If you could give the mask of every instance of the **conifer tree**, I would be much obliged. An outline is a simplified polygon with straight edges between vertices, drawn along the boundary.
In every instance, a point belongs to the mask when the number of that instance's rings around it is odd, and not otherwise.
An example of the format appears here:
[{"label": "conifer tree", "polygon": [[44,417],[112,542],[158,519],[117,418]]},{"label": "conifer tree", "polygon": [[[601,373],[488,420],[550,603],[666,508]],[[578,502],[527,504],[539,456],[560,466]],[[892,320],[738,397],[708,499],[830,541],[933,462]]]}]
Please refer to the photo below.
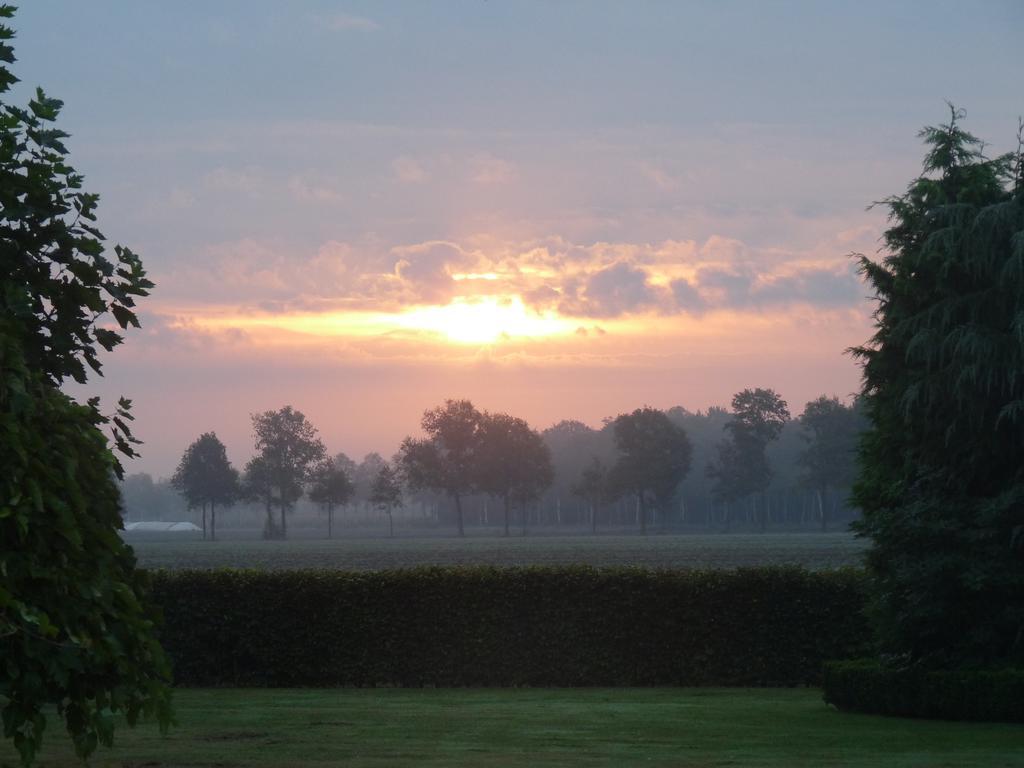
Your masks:
[{"label": "conifer tree", "polygon": [[884,653],[900,663],[933,666],[980,665],[1024,660],[1024,189],[1020,151],[989,159],[980,140],[962,128],[963,113],[952,108],[949,123],[920,132],[927,149],[923,171],[904,194],[885,199],[891,225],[884,235],[888,253],[880,263],[859,255],[860,267],[877,293],[876,330],[870,342],[852,351],[863,363],[863,398],[871,425],[863,436],[854,499],[864,514],[858,529],[873,540],[867,561],[874,580],[873,613]]}]

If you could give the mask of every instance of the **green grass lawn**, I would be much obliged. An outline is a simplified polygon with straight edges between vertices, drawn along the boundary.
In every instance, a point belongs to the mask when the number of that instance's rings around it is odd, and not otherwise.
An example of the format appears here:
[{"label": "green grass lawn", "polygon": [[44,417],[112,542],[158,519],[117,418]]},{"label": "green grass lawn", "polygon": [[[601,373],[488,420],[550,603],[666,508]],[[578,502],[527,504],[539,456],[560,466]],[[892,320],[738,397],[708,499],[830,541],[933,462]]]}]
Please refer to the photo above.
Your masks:
[{"label": "green grass lawn", "polygon": [[376,570],[424,565],[493,565],[500,566],[586,564],[594,566],[637,566],[671,568],[728,568],[765,565],[800,565],[814,570],[860,564],[866,544],[849,533],[821,533],[634,535],[499,537],[437,537],[298,539],[279,542],[251,539],[207,541],[175,541],[128,537],[143,568],[210,568],[225,567],[266,569],[335,568],[350,570]]},{"label": "green grass lawn", "polygon": [[[885,768],[899,766],[1024,766],[1024,726],[904,720],[840,713],[822,704],[820,691],[801,689],[517,689],[412,690],[404,689],[286,690],[180,690],[175,694],[179,725],[162,738],[154,727],[118,728],[116,748],[98,752],[92,766],[344,766],[629,766],[869,766]],[[40,766],[78,765],[64,735],[51,729]],[[7,744],[0,747],[0,765],[17,763]]]}]

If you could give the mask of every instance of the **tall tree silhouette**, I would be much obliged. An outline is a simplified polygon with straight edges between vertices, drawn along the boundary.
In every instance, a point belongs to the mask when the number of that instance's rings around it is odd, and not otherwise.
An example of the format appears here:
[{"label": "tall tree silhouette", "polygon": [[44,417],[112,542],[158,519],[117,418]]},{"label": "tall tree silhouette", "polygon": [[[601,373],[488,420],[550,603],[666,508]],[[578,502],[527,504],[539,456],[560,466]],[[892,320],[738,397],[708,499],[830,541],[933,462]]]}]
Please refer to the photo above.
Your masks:
[{"label": "tall tree silhouette", "polygon": [[355,493],[355,486],[347,473],[338,460],[328,457],[318,464],[311,473],[312,480],[309,491],[309,500],[324,508],[327,513],[328,521],[328,538],[332,538],[333,532],[333,515],[335,507],[347,504],[353,497]]},{"label": "tall tree silhouette", "polygon": [[[763,532],[766,528],[768,511],[765,504],[757,505],[757,498],[770,484],[772,473],[766,454],[767,445],[778,438],[786,421],[790,418],[787,403],[772,389],[743,389],[732,398],[732,417],[723,427],[728,436],[719,446],[717,458],[709,465],[707,472],[716,482],[713,493],[727,503],[748,496],[754,505],[755,515]],[[727,506],[727,529],[730,523],[729,510]]]},{"label": "tall tree silhouette", "polygon": [[302,412],[295,410],[289,405],[280,409],[252,415],[257,454],[249,466],[250,471],[258,470],[268,503],[278,503],[281,521],[276,527],[269,516],[265,536],[287,538],[286,514],[302,496],[305,483],[310,480],[314,469],[326,456],[326,451],[315,429]]},{"label": "tall tree silhouette", "polygon": [[510,510],[513,503],[518,503],[522,508],[525,524],[526,506],[540,497],[553,480],[554,474],[550,453],[540,434],[530,428],[526,420],[501,413],[485,413],[480,417],[479,438],[475,467],[478,490],[502,500],[504,515],[504,534],[509,536]]},{"label": "tall tree silhouette", "polygon": [[228,506],[234,503],[240,495],[240,485],[238,473],[229,462],[224,445],[212,431],[203,434],[187,447],[171,480],[172,486],[183,495],[189,508],[202,508],[203,539],[207,538],[207,506],[210,512],[210,539],[216,540],[216,508],[218,504]]},{"label": "tall tree silhouette", "polygon": [[449,496],[455,504],[459,537],[465,535],[462,503],[463,497],[475,488],[481,414],[468,400],[446,400],[443,405],[425,412],[420,425],[428,437],[424,439],[406,438],[401,445],[400,462],[406,482],[412,490],[429,489],[442,492]]},{"label": "tall tree silhouette", "polygon": [[610,473],[610,485],[619,495],[630,494],[636,499],[639,511],[641,531],[646,534],[648,506],[653,502],[665,502],[689,470],[692,448],[685,431],[674,423],[661,411],[648,407],[644,407],[618,416],[613,423],[615,443],[619,453],[617,460]]},{"label": "tall tree silhouette", "polygon": [[386,462],[379,469],[377,474],[372,483],[368,500],[375,509],[387,515],[389,526],[389,537],[394,537],[394,525],[393,516],[394,510],[402,505],[402,488],[399,473]]},{"label": "tall tree silhouette", "polygon": [[862,429],[862,417],[856,406],[845,407],[837,397],[822,396],[807,403],[800,418],[801,438],[808,444],[796,459],[803,469],[800,482],[817,493],[822,531],[828,530],[828,517],[825,496],[829,488],[836,489],[850,488],[856,471],[856,454],[858,437]]},{"label": "tall tree silhouette", "polygon": [[1017,153],[988,158],[982,142],[962,127],[963,113],[951,107],[950,122],[920,132],[927,148],[922,175],[912,181],[904,194],[884,199],[891,223],[884,236],[888,252],[880,262],[859,255],[859,265],[877,294],[876,329],[871,341],[853,351],[863,364],[863,395],[870,424],[861,443],[861,468],[853,497],[864,513],[858,529],[872,539],[867,561],[876,586],[872,608],[883,650],[893,658],[932,667],[1024,661],[1024,375],[1024,182],[1020,132]]}]

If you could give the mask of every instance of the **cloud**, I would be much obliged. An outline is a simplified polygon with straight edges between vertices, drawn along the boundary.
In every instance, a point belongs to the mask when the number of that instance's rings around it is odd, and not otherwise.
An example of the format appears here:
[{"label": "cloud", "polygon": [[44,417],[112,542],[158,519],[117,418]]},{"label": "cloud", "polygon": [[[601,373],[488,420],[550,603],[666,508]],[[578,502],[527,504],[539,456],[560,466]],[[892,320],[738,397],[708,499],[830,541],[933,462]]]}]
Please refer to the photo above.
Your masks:
[{"label": "cloud", "polygon": [[705,298],[712,304],[733,307],[744,307],[750,304],[751,289],[756,278],[756,270],[745,265],[719,266],[701,267],[696,274],[696,284]]},{"label": "cloud", "polygon": [[700,255],[703,260],[708,261],[724,262],[730,264],[737,264],[749,261],[751,257],[751,250],[743,241],[733,238],[717,235],[710,235],[700,248]]},{"label": "cloud", "polygon": [[488,153],[481,153],[471,157],[471,178],[476,184],[491,185],[505,184],[514,180],[517,176],[516,168],[512,163]]},{"label": "cloud", "polygon": [[641,164],[640,169],[643,176],[657,188],[662,191],[667,192],[673,191],[679,188],[680,184],[678,180],[663,168],[656,164],[647,162]]},{"label": "cloud", "polygon": [[422,302],[446,302],[454,296],[458,286],[452,275],[458,267],[468,264],[470,260],[467,254],[457,246],[448,242],[437,241],[395,248],[391,252],[398,258],[394,266],[394,274],[401,280],[406,291],[410,296]]},{"label": "cloud", "polygon": [[[798,306],[831,310],[863,306],[869,292],[850,261],[842,256],[752,248],[741,241],[716,236],[704,242],[668,241],[657,243],[601,242],[581,245],[556,236],[522,243],[493,238],[434,240],[392,245],[373,237],[356,242],[329,240],[314,248],[250,239],[221,243],[175,259],[171,270],[154,274],[160,299],[178,307],[182,302],[253,308],[268,312],[365,310],[389,312],[408,307],[493,297],[505,301],[517,296],[529,310],[571,318],[618,318],[639,315],[700,317],[712,313],[771,313]],[[302,193],[315,195],[315,186]]]},{"label": "cloud", "polygon": [[427,173],[419,162],[412,158],[405,156],[399,156],[392,161],[391,166],[397,180],[401,183],[410,185],[424,183],[428,178]]},{"label": "cloud", "polygon": [[336,31],[361,30],[371,31],[381,29],[381,25],[375,21],[369,18],[345,13],[335,13],[323,19],[323,24],[329,29]]},{"label": "cloud", "polygon": [[291,196],[295,199],[302,202],[331,203],[340,203],[346,201],[346,196],[330,183],[323,182],[305,175],[293,175],[287,180],[286,188]]},{"label": "cloud", "polygon": [[544,284],[535,288],[524,290],[520,293],[521,297],[526,305],[535,309],[544,310],[556,307],[562,297],[562,293],[549,285]]},{"label": "cloud", "polygon": [[243,194],[252,197],[262,197],[268,186],[267,179],[261,170],[253,166],[247,166],[242,168],[218,167],[207,173],[202,177],[201,182],[204,186],[211,189]]},{"label": "cloud", "polygon": [[856,266],[851,263],[844,269],[814,268],[787,275],[779,276],[766,281],[753,292],[753,299],[761,303],[772,304],[809,303],[824,307],[850,306],[864,299],[868,294],[868,289],[858,274]]},{"label": "cloud", "polygon": [[649,283],[647,273],[642,269],[620,262],[595,272],[587,278],[580,297],[576,300],[565,300],[560,307],[564,314],[592,317],[613,317],[659,307],[664,304],[664,291]]},{"label": "cloud", "polygon": [[696,314],[702,312],[706,307],[706,303],[703,297],[697,289],[695,285],[685,278],[681,278],[671,282],[670,287],[676,307],[681,311]]}]

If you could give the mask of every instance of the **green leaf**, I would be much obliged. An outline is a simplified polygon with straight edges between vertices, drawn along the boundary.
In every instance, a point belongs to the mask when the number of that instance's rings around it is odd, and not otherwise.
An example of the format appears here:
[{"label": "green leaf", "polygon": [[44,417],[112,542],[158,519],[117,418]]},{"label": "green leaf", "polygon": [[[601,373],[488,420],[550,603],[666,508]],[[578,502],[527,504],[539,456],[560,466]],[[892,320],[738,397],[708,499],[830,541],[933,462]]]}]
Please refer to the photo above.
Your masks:
[{"label": "green leaf", "polygon": [[140,327],[138,320],[134,312],[118,304],[111,304],[110,309],[121,328],[128,328],[129,326]]}]

